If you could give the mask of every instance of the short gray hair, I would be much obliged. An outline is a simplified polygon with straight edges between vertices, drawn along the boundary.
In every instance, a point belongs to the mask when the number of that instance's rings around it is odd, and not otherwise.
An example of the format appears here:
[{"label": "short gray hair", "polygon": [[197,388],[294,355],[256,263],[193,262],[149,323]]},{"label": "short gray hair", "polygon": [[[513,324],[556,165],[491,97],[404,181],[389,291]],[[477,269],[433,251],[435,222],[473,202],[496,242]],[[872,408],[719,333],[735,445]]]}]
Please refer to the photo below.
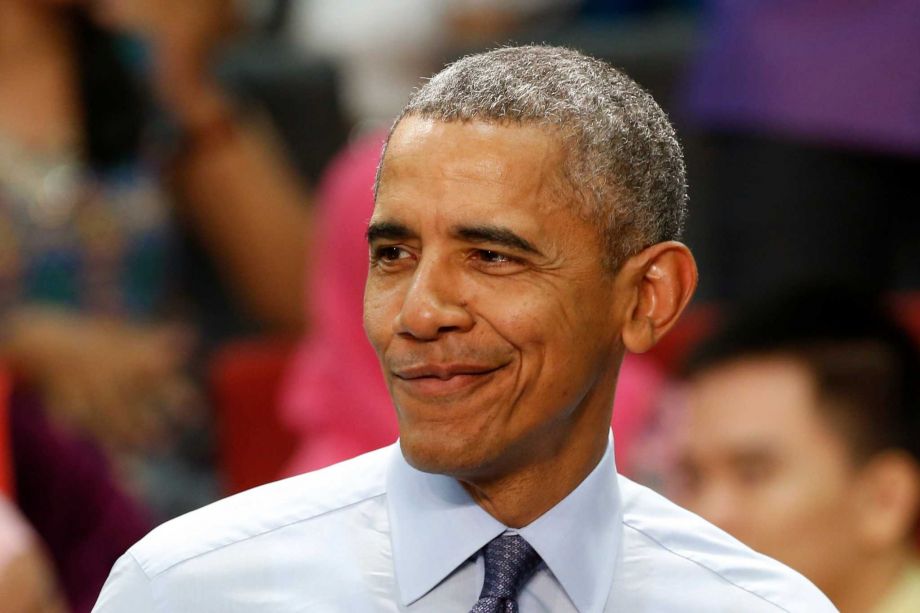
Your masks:
[{"label": "short gray hair", "polygon": [[[577,196],[586,206],[591,219],[598,224],[605,251],[605,265],[616,271],[625,259],[655,243],[680,238],[687,210],[686,172],[680,145],[668,118],[652,97],[630,78],[608,64],[567,48],[546,46],[502,47],[460,59],[444,69],[413,93],[390,132],[390,136],[404,117],[414,116],[446,122],[475,120],[504,123],[530,123],[550,127],[561,135],[570,150],[564,172]],[[375,187],[375,195],[386,151],[385,145]]]}]

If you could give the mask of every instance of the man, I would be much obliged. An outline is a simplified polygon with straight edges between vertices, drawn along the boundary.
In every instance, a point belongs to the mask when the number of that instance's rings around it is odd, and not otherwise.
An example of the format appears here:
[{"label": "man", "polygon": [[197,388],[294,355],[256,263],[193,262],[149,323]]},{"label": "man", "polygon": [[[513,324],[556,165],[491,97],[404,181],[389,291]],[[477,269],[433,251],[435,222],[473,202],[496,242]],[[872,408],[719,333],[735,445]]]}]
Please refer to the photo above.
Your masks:
[{"label": "man", "polygon": [[700,348],[689,364],[689,412],[681,463],[684,476],[682,503],[751,546],[792,566],[814,581],[843,612],[920,612],[920,573],[915,534],[920,512],[920,379],[916,351],[907,338],[868,300],[841,290],[816,290],[785,296],[742,315]]},{"label": "man", "polygon": [[524,47],[502,49],[464,59],[443,70],[413,96],[390,133],[378,175],[375,208],[368,230],[371,260],[365,295],[365,329],[378,354],[399,419],[400,443],[320,471],[260,488],[183,517],[158,529],[124,556],[101,595],[96,611],[478,611],[801,611],[832,611],[824,597],[804,579],[650,492],[616,476],[608,428],[618,366],[625,350],[644,351],[672,326],[693,292],[697,274],[690,251],[677,241],[686,201],[681,151],[663,111],[637,85],[607,65],[563,48]]}]

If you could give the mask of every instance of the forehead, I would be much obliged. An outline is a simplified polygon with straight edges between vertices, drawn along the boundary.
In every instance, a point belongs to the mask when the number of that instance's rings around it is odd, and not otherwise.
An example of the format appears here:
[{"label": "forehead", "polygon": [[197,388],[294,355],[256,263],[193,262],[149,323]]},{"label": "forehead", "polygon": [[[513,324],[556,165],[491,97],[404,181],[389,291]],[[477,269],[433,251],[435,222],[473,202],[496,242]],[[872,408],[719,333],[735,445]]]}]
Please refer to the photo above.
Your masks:
[{"label": "forehead", "polygon": [[532,213],[549,213],[562,207],[571,212],[572,191],[565,185],[563,167],[567,156],[560,139],[550,129],[530,124],[500,124],[477,121],[459,122],[445,122],[412,116],[402,120],[391,136],[382,166],[377,202],[378,206],[408,201],[418,205],[451,204],[453,212],[494,207],[527,209]]},{"label": "forehead", "polygon": [[813,378],[806,366],[792,359],[778,357],[741,360],[718,366],[695,377],[689,387],[689,415],[688,432],[691,445],[699,450],[738,450],[754,446],[768,446],[776,448],[807,448],[838,437],[822,413]]}]

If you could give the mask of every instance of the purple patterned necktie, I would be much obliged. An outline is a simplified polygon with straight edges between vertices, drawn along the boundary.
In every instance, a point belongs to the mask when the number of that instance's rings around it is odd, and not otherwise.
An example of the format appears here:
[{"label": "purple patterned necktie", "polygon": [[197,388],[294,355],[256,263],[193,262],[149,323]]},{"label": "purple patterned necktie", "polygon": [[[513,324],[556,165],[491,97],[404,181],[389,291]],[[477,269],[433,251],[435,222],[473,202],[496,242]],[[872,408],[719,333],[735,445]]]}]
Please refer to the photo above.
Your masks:
[{"label": "purple patterned necktie", "polygon": [[485,546],[485,579],[480,597],[469,613],[517,613],[518,609],[516,598],[520,589],[534,573],[541,562],[539,554],[518,534],[498,536]]}]

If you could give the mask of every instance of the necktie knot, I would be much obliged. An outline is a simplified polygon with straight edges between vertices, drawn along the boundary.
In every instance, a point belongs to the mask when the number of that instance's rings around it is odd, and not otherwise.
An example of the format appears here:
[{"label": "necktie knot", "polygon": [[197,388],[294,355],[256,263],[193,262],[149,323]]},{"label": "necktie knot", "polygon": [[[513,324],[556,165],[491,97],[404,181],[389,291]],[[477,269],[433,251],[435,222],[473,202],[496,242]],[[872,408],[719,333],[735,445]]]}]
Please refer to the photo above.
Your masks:
[{"label": "necktie knot", "polygon": [[517,611],[516,598],[519,591],[534,573],[541,562],[539,554],[520,535],[501,535],[488,543],[484,549],[485,561],[485,578],[480,598],[470,613],[488,613],[508,611]]}]

